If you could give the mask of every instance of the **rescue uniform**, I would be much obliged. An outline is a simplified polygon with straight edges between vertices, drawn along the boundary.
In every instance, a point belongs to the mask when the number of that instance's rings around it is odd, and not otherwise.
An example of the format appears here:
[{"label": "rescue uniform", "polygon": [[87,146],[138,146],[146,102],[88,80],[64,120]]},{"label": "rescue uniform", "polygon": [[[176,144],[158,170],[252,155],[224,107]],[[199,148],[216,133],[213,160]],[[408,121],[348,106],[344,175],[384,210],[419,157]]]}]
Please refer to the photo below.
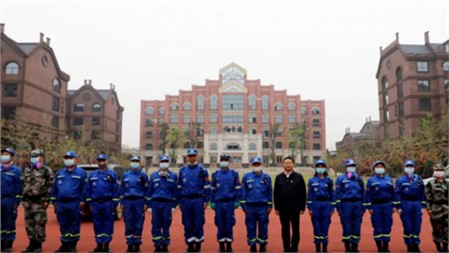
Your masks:
[{"label": "rescue uniform", "polygon": [[205,223],[205,214],[204,205],[209,202],[210,194],[210,183],[207,169],[197,163],[193,165],[187,165],[181,168],[179,172],[179,178],[177,186],[179,198],[179,202],[181,206],[182,216],[182,222],[184,226],[184,232],[185,242],[188,244],[204,242],[204,231],[203,227]]},{"label": "rescue uniform", "polygon": [[234,240],[233,233],[233,227],[236,222],[234,209],[238,207],[241,187],[239,176],[237,172],[229,168],[224,170],[220,169],[212,174],[211,191],[211,205],[215,211],[215,224],[217,227],[217,240],[220,242],[231,242]]},{"label": "rescue uniform", "polygon": [[152,239],[155,247],[157,248],[166,249],[170,242],[170,228],[172,221],[172,209],[176,209],[177,201],[176,195],[177,193],[177,174],[167,169],[166,173],[156,171],[151,174],[149,182],[149,200],[148,205],[152,210]]},{"label": "rescue uniform", "polygon": [[422,216],[422,208],[426,208],[424,188],[424,184],[421,178],[415,174],[409,175],[404,175],[398,178],[395,184],[396,198],[395,207],[402,210],[401,219],[403,226],[404,235],[403,235],[405,244],[416,246],[420,244],[420,240],[419,235],[421,230]]},{"label": "rescue uniform", "polygon": [[273,192],[271,178],[269,175],[261,171],[262,172],[258,175],[254,172],[250,172],[244,175],[242,179],[241,205],[246,214],[245,218],[245,222],[247,229],[247,241],[248,245],[252,246],[257,244],[264,245],[268,244],[268,226],[269,222],[268,209],[272,209],[272,198]]},{"label": "rescue uniform", "polygon": [[122,177],[119,191],[120,193],[121,204],[124,208],[123,212],[125,227],[125,236],[128,245],[142,245],[142,234],[145,217],[144,207],[147,203],[148,187],[148,175],[140,169],[134,170],[130,168],[127,172],[124,173]]},{"label": "rescue uniform", "polygon": [[448,248],[448,213],[449,209],[448,204],[448,194],[449,182],[443,179],[443,182],[439,182],[434,178],[427,183],[425,187],[425,191],[427,199],[427,209],[431,211],[431,215],[430,219],[432,227],[432,234],[433,240],[437,246],[441,244],[441,249],[438,251],[447,252]]},{"label": "rescue uniform", "polygon": [[103,172],[99,169],[92,172],[89,176],[86,192],[86,201],[89,205],[92,211],[92,215],[94,226],[95,238],[96,244],[108,243],[112,240],[114,225],[114,213],[119,202],[117,174],[110,168],[106,167]]},{"label": "rescue uniform", "polygon": [[56,172],[55,181],[52,188],[51,197],[52,203],[57,204],[56,213],[58,222],[60,226],[61,240],[62,244],[70,247],[73,250],[79,240],[80,234],[81,215],[80,210],[80,202],[82,201],[87,179],[87,175],[85,171],[79,167],[75,167],[70,171],[65,167]]},{"label": "rescue uniform", "polygon": [[328,236],[329,227],[331,222],[331,215],[335,208],[334,195],[334,184],[332,179],[327,176],[320,178],[317,176],[313,176],[315,177],[310,178],[308,184],[308,189],[307,208],[313,212],[312,217],[312,221],[314,232],[314,244],[321,243],[328,244],[329,241]]}]

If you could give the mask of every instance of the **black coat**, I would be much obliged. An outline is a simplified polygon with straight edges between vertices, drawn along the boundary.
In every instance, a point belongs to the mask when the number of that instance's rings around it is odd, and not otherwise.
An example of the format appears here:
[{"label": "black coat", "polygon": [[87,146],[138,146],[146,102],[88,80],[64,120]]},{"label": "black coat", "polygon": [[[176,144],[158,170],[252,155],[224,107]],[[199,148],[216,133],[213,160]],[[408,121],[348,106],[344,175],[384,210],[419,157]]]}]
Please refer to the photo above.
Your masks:
[{"label": "black coat", "polygon": [[284,172],[277,175],[275,179],[274,190],[274,202],[275,210],[282,212],[285,211],[293,211],[297,212],[305,210],[307,197],[306,192],[306,186],[302,175],[294,171],[293,170],[288,179]]}]

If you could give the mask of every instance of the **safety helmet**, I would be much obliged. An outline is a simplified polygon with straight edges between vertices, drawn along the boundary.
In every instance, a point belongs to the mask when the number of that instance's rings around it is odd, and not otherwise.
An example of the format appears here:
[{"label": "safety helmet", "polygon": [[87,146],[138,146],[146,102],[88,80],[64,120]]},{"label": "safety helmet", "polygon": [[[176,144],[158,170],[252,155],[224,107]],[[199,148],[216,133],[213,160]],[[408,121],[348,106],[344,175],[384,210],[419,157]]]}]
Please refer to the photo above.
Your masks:
[{"label": "safety helmet", "polygon": [[374,169],[378,164],[382,164],[385,168],[385,163],[383,161],[379,160],[375,161],[372,165],[372,169]]},{"label": "safety helmet", "polygon": [[344,161],[344,166],[346,167],[350,165],[356,165],[355,161],[352,159],[348,159]]},{"label": "safety helmet", "polygon": [[32,151],[31,152],[30,156],[33,157],[43,156],[44,154],[43,150],[39,149],[36,149]]},{"label": "safety helmet", "polygon": [[415,162],[412,160],[405,160],[404,163],[404,167],[409,166],[413,166],[414,167],[415,166]]},{"label": "safety helmet", "polygon": [[96,159],[97,160],[108,160],[108,155],[107,155],[103,153],[102,153],[98,155]]},{"label": "safety helmet", "polygon": [[198,155],[198,150],[196,149],[188,149],[187,152],[187,156],[194,155]]},{"label": "safety helmet", "polygon": [[11,154],[12,157],[14,157],[16,153],[14,149],[12,148],[6,147],[8,148],[5,148],[1,149],[2,154],[4,152],[9,152],[7,153]]},{"label": "safety helmet", "polygon": [[165,155],[161,155],[159,158],[159,162],[165,162],[163,161],[168,162],[170,161],[170,160],[169,156]]},{"label": "safety helmet", "polygon": [[140,159],[141,161],[140,156],[134,155],[132,155],[130,159],[130,161],[140,161]]},{"label": "safety helmet", "polygon": [[230,161],[231,157],[230,155],[226,153],[222,153],[220,156],[220,161]]},{"label": "safety helmet", "polygon": [[253,157],[250,161],[250,163],[251,165],[255,163],[259,163],[261,164],[263,163],[263,159],[261,157],[257,156]]},{"label": "safety helmet", "polygon": [[315,163],[315,167],[316,167],[320,164],[324,165],[326,168],[327,166],[325,161],[320,159],[321,160],[317,160]]},{"label": "safety helmet", "polygon": [[63,156],[64,158],[68,157],[72,158],[76,158],[77,156],[76,152],[72,151],[67,151]]}]

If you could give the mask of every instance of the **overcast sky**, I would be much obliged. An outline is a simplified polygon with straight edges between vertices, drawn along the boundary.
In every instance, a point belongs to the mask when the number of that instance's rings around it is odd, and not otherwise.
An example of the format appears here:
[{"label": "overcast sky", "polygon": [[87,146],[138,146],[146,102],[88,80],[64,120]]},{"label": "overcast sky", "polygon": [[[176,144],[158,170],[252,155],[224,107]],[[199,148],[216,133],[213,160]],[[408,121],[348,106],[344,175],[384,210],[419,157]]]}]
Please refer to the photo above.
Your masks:
[{"label": "overcast sky", "polygon": [[449,0],[367,1],[316,0],[308,1],[231,1],[186,1],[87,0],[69,1],[41,1],[1,0],[0,5],[0,19],[5,25],[5,33],[16,42],[38,42],[40,32],[51,38],[51,44],[62,70],[70,75],[69,89],[76,89],[83,85],[84,79],[92,79],[93,86],[98,89],[108,89],[110,83],[116,84],[120,104],[124,107],[122,144],[129,147],[139,147],[139,130],[140,100],[164,99],[165,94],[176,95],[180,89],[189,90],[192,84],[205,85],[205,79],[218,79],[218,70],[233,61],[245,68],[249,79],[261,79],[262,85],[274,84],[277,90],[286,89],[289,95],[300,94],[303,100],[326,100],[326,113],[327,149],[335,150],[335,143],[343,138],[347,126],[353,132],[359,132],[368,117],[378,121],[377,81],[375,77],[379,60],[379,46],[386,47],[395,39],[395,33],[399,32],[400,44],[424,44],[424,32],[429,31],[431,42],[441,43],[449,39]]}]

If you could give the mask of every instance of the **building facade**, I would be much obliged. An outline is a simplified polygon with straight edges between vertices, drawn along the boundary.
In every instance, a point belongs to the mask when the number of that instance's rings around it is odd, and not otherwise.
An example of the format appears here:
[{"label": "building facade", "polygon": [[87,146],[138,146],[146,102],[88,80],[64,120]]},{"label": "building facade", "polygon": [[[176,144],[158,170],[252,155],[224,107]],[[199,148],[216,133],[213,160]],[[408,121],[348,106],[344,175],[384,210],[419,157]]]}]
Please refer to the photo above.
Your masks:
[{"label": "building facade", "polygon": [[[165,147],[168,154],[173,148],[165,141],[166,137],[165,130],[169,132],[176,128],[180,129],[184,132],[186,137],[182,146],[175,151],[175,158],[177,163],[185,163],[185,150],[191,146],[199,149],[201,162],[215,166],[221,152],[229,153],[233,158],[234,167],[246,167],[251,157],[260,154],[268,164],[273,149],[275,153],[275,163],[280,164],[284,156],[293,154],[297,163],[311,163],[315,160],[320,158],[326,149],[325,112],[325,100],[314,101],[301,99],[300,95],[288,95],[286,90],[275,90],[274,85],[262,85],[260,80],[247,80],[247,71],[234,62],[219,70],[219,80],[206,80],[204,85],[192,85],[191,90],[180,90],[178,95],[166,95],[164,100],[141,100],[140,147],[146,158],[147,165],[155,163]],[[292,137],[289,130],[300,125],[306,132],[300,137]],[[300,149],[295,143],[299,139],[303,144]]]},{"label": "building facade", "polygon": [[448,104],[449,80],[449,40],[442,43],[430,43],[428,31],[424,36],[424,45],[411,45],[399,43],[399,35],[396,33],[396,40],[384,49],[380,48],[380,58],[376,77],[378,81],[378,91],[380,122],[379,137],[382,139],[395,139],[405,135],[411,135],[420,123],[420,119],[424,117],[427,113],[432,113],[437,120],[441,118],[446,112]]}]

